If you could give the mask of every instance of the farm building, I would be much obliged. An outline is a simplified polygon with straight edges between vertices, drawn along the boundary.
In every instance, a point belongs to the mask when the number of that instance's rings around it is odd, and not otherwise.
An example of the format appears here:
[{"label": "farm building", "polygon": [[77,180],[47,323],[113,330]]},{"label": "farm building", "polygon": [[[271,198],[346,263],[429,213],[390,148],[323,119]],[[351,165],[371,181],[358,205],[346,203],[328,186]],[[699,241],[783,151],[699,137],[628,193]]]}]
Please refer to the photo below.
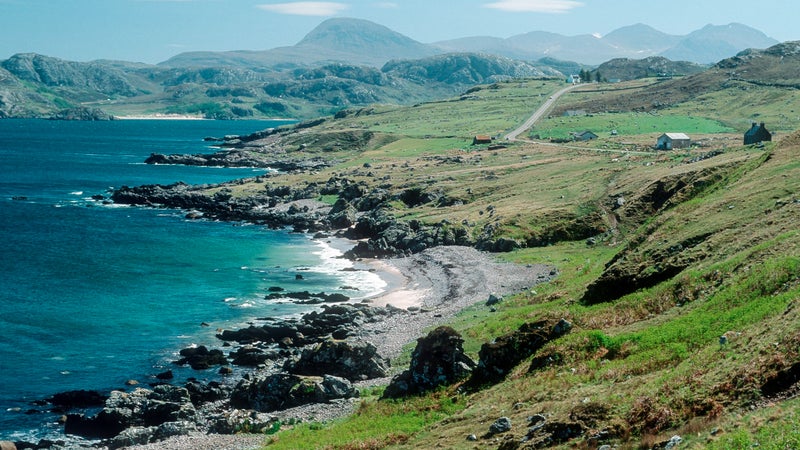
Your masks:
[{"label": "farm building", "polygon": [[759,125],[754,122],[751,127],[744,135],[744,145],[758,144],[756,143],[771,141],[772,137],[771,133],[766,129],[764,121]]},{"label": "farm building", "polygon": [[492,140],[491,136],[487,135],[476,135],[473,139],[472,145],[487,144],[491,144]]},{"label": "farm building", "polygon": [[689,136],[683,133],[665,133],[658,138],[656,146],[657,149],[665,150],[669,150],[683,148],[689,148],[691,145],[691,140]]},{"label": "farm building", "polygon": [[566,82],[570,84],[580,84],[581,82],[581,77],[576,74],[572,74],[567,77]]},{"label": "farm building", "polygon": [[587,141],[595,139],[599,138],[598,137],[598,135],[588,130],[585,131],[572,133],[573,139],[573,140],[578,141]]}]

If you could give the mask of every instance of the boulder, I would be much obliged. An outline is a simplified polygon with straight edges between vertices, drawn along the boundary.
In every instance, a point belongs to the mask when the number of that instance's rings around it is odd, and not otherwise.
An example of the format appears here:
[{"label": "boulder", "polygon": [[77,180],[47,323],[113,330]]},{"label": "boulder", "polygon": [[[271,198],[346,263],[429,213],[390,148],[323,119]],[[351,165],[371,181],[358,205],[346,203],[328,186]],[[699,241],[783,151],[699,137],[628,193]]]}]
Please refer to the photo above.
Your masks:
[{"label": "boulder", "polygon": [[92,390],[73,390],[55,394],[45,400],[61,410],[68,410],[76,408],[84,408],[102,406],[108,397]]},{"label": "boulder", "polygon": [[200,346],[196,347],[191,347],[180,350],[180,355],[183,357],[174,363],[181,365],[189,364],[192,369],[199,370],[204,370],[213,366],[224,365],[228,364],[228,361],[221,350],[215,349],[210,350],[204,346]]},{"label": "boulder", "polygon": [[321,377],[307,377],[283,373],[244,379],[235,386],[230,399],[231,405],[237,408],[250,409],[262,412],[268,412],[313,403],[325,403],[334,399],[358,397],[358,392],[348,380],[328,375]]},{"label": "boulder", "polygon": [[388,363],[377,354],[377,348],[370,343],[361,341],[354,342],[336,341],[325,341],[303,351],[299,359],[295,361],[287,361],[284,369],[292,374],[321,376],[327,374],[353,381],[384,377],[388,376]]},{"label": "boulder", "polygon": [[507,432],[511,430],[512,428],[511,420],[507,417],[501,417],[494,422],[490,425],[489,430],[489,435],[494,435]]},{"label": "boulder", "polygon": [[185,386],[190,396],[190,400],[193,405],[198,406],[207,403],[225,399],[231,391],[230,387],[215,381],[211,381],[206,384],[193,380],[186,383]]},{"label": "boulder", "polygon": [[423,393],[441,386],[449,385],[469,377],[471,370],[475,367],[475,363],[463,351],[463,339],[453,328],[442,326],[432,331],[425,337],[418,339],[417,345],[412,354],[409,369],[394,377],[383,393],[383,398],[396,398]]},{"label": "boulder", "polygon": [[232,364],[240,366],[257,367],[263,364],[268,360],[274,357],[274,355],[265,352],[258,348],[250,346],[243,346],[232,352],[228,355],[232,358]]},{"label": "boulder", "polygon": [[15,443],[8,441],[0,441],[0,450],[17,450]]}]

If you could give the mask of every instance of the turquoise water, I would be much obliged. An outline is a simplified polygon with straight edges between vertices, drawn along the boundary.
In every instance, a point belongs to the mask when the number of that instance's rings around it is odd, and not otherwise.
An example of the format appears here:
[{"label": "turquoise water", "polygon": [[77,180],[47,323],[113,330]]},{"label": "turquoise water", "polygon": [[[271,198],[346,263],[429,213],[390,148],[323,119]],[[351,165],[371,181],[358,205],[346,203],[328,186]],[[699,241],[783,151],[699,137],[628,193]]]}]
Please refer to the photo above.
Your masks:
[{"label": "turquoise water", "polygon": [[[186,220],[176,211],[101,205],[89,197],[117,186],[182,181],[190,183],[217,182],[264,173],[260,170],[145,165],[141,163],[151,152],[194,153],[213,151],[202,137],[247,133],[275,125],[267,122],[160,121],[72,122],[0,120],[0,254],[0,431],[0,439],[16,439],[56,432],[60,429],[46,413],[25,414],[32,402],[64,390],[121,388],[129,378],[150,383],[153,374],[172,368],[180,377],[212,378],[215,371],[197,372],[171,365],[178,350],[191,344],[220,345],[214,337],[216,329],[242,326],[254,317],[295,315],[308,309],[282,301],[264,300],[268,287],[280,286],[290,290],[342,292],[353,297],[371,295],[384,286],[372,273],[340,271],[349,263],[333,257],[339,253],[322,242],[311,241],[308,236],[251,225]],[[342,286],[360,286],[359,292],[337,290]],[[302,271],[304,280],[294,280],[297,272]]]}]

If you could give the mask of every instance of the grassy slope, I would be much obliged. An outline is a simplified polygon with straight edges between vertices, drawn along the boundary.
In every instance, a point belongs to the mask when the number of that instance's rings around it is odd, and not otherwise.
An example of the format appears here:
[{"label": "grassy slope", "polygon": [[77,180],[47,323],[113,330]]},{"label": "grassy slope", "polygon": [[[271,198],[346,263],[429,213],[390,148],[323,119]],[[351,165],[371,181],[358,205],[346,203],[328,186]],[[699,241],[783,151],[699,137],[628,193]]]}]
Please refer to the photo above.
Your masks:
[{"label": "grassy slope", "polygon": [[[470,434],[482,435],[497,417],[508,415],[516,427],[508,435],[520,438],[525,432],[526,417],[539,412],[566,422],[578,404],[602,405],[608,410],[595,427],[616,430],[614,441],[635,449],[680,433],[691,447],[741,448],[756,442],[767,448],[792,447],[800,438],[797,431],[777,419],[798,416],[797,401],[766,400],[758,388],[770,377],[800,360],[800,329],[795,299],[800,297],[797,193],[800,188],[800,136],[790,135],[763,150],[738,147],[738,138],[708,139],[708,145],[726,150],[723,155],[687,165],[684,160],[710,148],[684,153],[636,154],[596,151],[602,144],[614,144],[608,137],[575,149],[528,143],[494,151],[468,145],[473,133],[497,133],[514,127],[557,85],[534,81],[498,85],[475,92],[470,100],[425,104],[412,108],[378,107],[291,137],[291,148],[302,142],[320,142],[342,130],[371,130],[377,135],[359,151],[343,148],[327,153],[344,161],[338,167],[313,177],[325,181],[333,172],[398,192],[420,184],[463,200],[462,204],[439,209],[426,204],[412,209],[397,203],[397,215],[432,222],[467,223],[476,233],[491,224],[509,237],[526,238],[558,225],[564,218],[599,213],[607,228],[594,247],[580,241],[560,240],[549,246],[519,250],[502,257],[522,263],[544,262],[558,266],[561,277],[535,290],[506,300],[493,314],[479,304],[466,311],[452,324],[465,336],[467,350],[476,355],[479,345],[534,319],[566,317],[576,325],[573,333],[541,351],[561,354],[562,364],[530,374],[525,362],[505,382],[466,397],[451,391],[404,403],[380,405],[372,396],[354,417],[332,424],[306,424],[271,438],[274,448],[497,448],[497,440],[484,440],[468,445],[464,438]],[[687,267],[681,273],[632,293],[589,306],[580,301],[587,287],[614,268],[622,273],[643,274],[673,262]],[[660,181],[689,182],[662,205],[653,203],[653,185]],[[710,121],[726,114],[723,109],[702,111]],[[242,185],[239,196],[264,185]],[[618,139],[635,141],[645,135],[624,134]],[[288,176],[274,183],[293,183],[301,181]],[[626,199],[625,207],[613,206],[620,196]],[[729,339],[725,346],[718,342],[722,333]],[[789,121],[784,127],[798,127],[797,121]],[[314,144],[303,151],[315,154]]]}]

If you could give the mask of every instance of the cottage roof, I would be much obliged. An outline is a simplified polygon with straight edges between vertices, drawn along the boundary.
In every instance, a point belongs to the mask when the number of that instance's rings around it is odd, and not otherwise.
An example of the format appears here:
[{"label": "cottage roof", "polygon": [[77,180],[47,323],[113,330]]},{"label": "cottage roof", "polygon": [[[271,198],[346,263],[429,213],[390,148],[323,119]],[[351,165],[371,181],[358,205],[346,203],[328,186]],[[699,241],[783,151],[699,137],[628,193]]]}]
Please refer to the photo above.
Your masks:
[{"label": "cottage roof", "polygon": [[690,140],[690,137],[684,133],[665,133],[664,135],[673,140]]}]

